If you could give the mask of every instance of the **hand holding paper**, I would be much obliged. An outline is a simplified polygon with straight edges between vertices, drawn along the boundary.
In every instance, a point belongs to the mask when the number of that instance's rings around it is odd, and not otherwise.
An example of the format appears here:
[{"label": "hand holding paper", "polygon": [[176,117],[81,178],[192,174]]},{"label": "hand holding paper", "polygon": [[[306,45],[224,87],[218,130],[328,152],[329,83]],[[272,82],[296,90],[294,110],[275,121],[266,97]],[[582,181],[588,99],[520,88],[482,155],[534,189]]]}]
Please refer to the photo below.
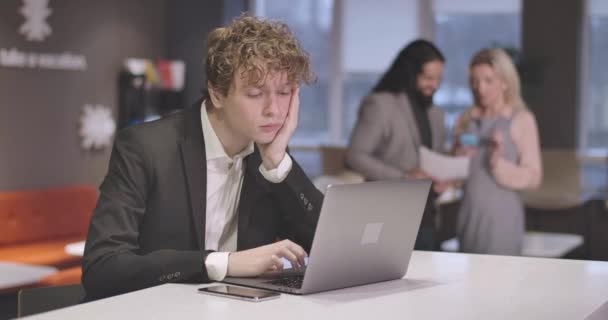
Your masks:
[{"label": "hand holding paper", "polygon": [[468,176],[470,157],[462,156],[446,156],[433,151],[425,147],[420,147],[419,153],[420,159],[419,158],[420,163],[419,167],[425,172],[429,174],[432,178],[441,181],[466,179]]}]

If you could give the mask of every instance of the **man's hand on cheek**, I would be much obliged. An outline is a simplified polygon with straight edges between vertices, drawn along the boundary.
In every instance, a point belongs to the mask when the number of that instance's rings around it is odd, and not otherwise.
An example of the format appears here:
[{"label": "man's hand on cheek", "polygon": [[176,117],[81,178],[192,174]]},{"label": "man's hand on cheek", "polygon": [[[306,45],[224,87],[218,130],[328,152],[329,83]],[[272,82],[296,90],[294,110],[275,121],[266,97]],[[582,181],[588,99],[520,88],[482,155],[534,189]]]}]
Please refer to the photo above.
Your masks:
[{"label": "man's hand on cheek", "polygon": [[275,169],[283,159],[285,155],[287,146],[290,139],[294,133],[298,122],[299,100],[299,87],[296,87],[292,93],[288,112],[284,122],[281,128],[277,133],[274,139],[269,144],[258,144],[260,151],[263,163],[265,169],[270,170]]}]

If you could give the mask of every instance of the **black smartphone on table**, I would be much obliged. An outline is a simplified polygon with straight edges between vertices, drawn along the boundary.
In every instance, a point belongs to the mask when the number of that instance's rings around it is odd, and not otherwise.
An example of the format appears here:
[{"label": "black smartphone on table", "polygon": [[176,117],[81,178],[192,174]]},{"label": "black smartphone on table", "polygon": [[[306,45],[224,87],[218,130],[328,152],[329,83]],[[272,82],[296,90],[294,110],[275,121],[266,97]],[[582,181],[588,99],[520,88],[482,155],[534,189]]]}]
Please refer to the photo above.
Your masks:
[{"label": "black smartphone on table", "polygon": [[228,285],[217,285],[219,286],[206,287],[197,289],[199,292],[217,296],[221,296],[226,297],[255,302],[265,301],[266,300],[275,299],[280,297],[280,293],[276,292],[258,289],[243,287]]}]

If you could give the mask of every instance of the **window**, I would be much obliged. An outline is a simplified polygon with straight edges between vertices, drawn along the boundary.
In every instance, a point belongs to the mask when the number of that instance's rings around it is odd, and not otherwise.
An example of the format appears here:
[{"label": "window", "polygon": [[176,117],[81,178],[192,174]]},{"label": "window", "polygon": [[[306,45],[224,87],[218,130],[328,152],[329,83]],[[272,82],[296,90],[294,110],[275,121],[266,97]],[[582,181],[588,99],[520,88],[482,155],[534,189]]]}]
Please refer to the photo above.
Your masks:
[{"label": "window", "polygon": [[[290,2],[279,0],[256,0],[253,7],[256,15],[266,17],[280,19],[288,24],[305,49],[311,54],[314,69],[318,77],[318,83],[312,88],[302,89],[300,122],[292,143],[293,145],[346,144],[356,120],[360,100],[368,93],[403,45],[417,37],[417,0],[384,0],[382,7],[368,0],[351,0],[347,1],[319,0]],[[338,99],[329,95],[337,93]],[[337,110],[330,111],[329,104]],[[337,15],[341,21],[334,21]]]},{"label": "window", "polygon": [[606,53],[608,50],[608,3],[603,0],[589,0],[588,5],[588,23],[587,27],[588,33],[585,78],[583,81],[583,105],[584,107],[583,120],[581,124],[582,131],[581,144],[587,154],[604,156],[608,148],[608,66],[606,63]]},{"label": "window", "polygon": [[446,58],[446,63],[443,81],[435,97],[435,103],[446,110],[446,127],[450,133],[457,118],[473,101],[468,82],[468,66],[471,58],[479,49],[491,47],[499,47],[519,50],[521,46],[520,35],[521,26],[520,19],[520,2],[511,0],[507,1],[481,3],[475,0],[458,1],[457,6],[453,1],[445,0],[436,0],[433,9],[434,16],[435,42]]},{"label": "window", "polygon": [[367,95],[393,61],[400,50],[409,42],[419,37],[420,32],[418,24],[419,19],[419,0],[383,0],[381,5],[373,1],[363,0],[350,0],[344,2],[343,10],[341,68],[342,66],[342,85],[340,141],[337,143],[346,144],[357,119],[359,106],[363,97]]},{"label": "window", "polygon": [[520,0],[504,0],[496,2],[479,0],[383,0],[382,5],[366,0],[309,0],[303,1],[257,0],[251,2],[254,14],[264,17],[279,19],[288,24],[304,48],[311,54],[314,70],[318,77],[318,83],[311,87],[303,88],[301,94],[300,123],[290,144],[292,153],[311,177],[321,174],[321,158],[316,147],[326,144],[346,145],[356,120],[361,99],[368,94],[403,46],[413,40],[424,36],[434,38],[448,59],[444,81],[436,96],[436,104],[447,109],[446,124],[450,129],[456,118],[471,102],[468,84],[467,66],[472,54],[483,47],[500,46],[518,49],[520,45]]},{"label": "window", "polygon": [[273,0],[257,0],[254,6],[254,12],[258,16],[279,20],[288,24],[294,34],[302,46],[312,57],[312,67],[319,81],[313,86],[305,86],[301,89],[300,104],[299,124],[292,140],[293,144],[309,145],[327,141],[329,134],[328,94],[329,90],[331,46],[332,17],[334,4],[333,0],[317,0],[295,1]]},{"label": "window", "polygon": [[346,145],[355,122],[361,100],[371,89],[402,46],[417,36],[417,0],[384,0],[382,7],[367,0],[311,0],[291,2],[280,0],[257,0],[252,3],[254,13],[259,16],[278,19],[288,24],[302,45],[311,54],[314,70],[318,77],[318,82],[314,86],[301,89],[300,123],[290,143],[293,155],[310,177],[321,175],[321,159],[317,147],[325,144]]},{"label": "window", "polygon": [[352,71],[350,72],[346,72],[343,81],[344,90],[343,93],[343,103],[344,107],[343,112],[343,124],[341,136],[344,145],[346,145],[356,122],[358,116],[358,112],[362,99],[370,92],[382,75],[382,72],[376,72],[370,71],[366,72],[358,71]]}]

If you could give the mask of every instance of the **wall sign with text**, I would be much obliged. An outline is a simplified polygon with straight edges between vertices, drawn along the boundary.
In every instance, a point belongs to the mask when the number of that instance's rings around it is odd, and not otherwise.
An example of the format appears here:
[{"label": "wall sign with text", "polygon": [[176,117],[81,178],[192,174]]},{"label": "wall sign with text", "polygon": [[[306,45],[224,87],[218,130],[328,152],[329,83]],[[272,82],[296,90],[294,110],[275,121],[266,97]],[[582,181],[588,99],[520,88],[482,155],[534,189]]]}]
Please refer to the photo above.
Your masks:
[{"label": "wall sign with text", "polygon": [[[59,70],[78,71],[85,71],[87,68],[87,61],[84,55],[66,51],[61,53],[31,52],[22,51],[12,45],[10,48],[0,48],[0,67]],[[23,6],[15,9],[16,14],[21,14],[24,19],[23,23],[16,31],[24,37],[27,41],[43,43],[46,39],[52,35],[52,28],[49,24],[47,19],[53,12],[50,6],[50,0],[22,0]]]}]

